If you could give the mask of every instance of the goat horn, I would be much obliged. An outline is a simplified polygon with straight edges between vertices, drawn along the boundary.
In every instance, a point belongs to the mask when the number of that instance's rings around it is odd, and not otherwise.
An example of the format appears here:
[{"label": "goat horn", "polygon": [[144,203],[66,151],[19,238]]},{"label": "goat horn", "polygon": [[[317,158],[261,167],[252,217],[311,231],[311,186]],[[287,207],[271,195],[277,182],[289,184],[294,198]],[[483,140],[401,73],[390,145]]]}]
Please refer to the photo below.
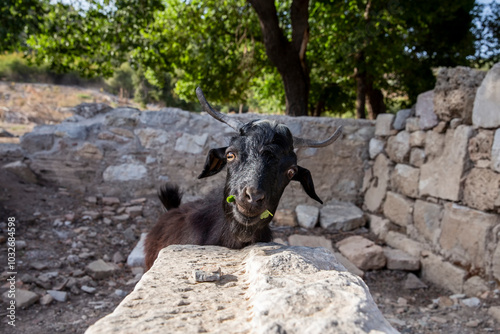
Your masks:
[{"label": "goat horn", "polygon": [[233,119],[224,114],[220,113],[218,110],[213,109],[207,101],[200,87],[196,87],[196,94],[199,100],[204,111],[211,115],[215,119],[226,124],[238,132],[244,124],[236,119]]},{"label": "goat horn", "polygon": [[313,140],[294,137],[294,147],[296,148],[307,147],[311,147],[315,148],[328,146],[329,145],[333,143],[342,133],[342,125],[336,129],[336,130],[332,136],[326,140],[321,142],[318,142]]}]

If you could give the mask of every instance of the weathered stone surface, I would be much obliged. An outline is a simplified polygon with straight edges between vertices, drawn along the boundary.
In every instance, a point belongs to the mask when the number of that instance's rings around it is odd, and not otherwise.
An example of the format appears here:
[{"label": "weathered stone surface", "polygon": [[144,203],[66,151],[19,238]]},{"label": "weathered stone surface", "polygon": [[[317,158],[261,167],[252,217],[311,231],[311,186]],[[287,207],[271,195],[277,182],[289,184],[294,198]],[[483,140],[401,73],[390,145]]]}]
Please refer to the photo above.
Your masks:
[{"label": "weathered stone surface", "polygon": [[439,242],[445,254],[454,262],[462,264],[464,266],[471,266],[478,269],[484,268],[485,263],[486,247],[487,241],[493,227],[499,223],[499,216],[494,214],[489,214],[462,206],[455,204],[446,204],[442,221],[442,230]]},{"label": "weathered stone surface", "polygon": [[493,128],[500,127],[500,63],[496,63],[489,71],[477,91],[474,103],[472,119],[474,125],[485,128]]},{"label": "weathered stone surface", "polygon": [[392,128],[392,124],[395,116],[392,114],[379,114],[377,117],[376,121],[375,130],[375,135],[378,136],[388,136],[393,134],[394,132]]},{"label": "weathered stone surface", "polygon": [[76,151],[77,155],[86,159],[93,160],[101,160],[103,157],[103,152],[95,145],[88,142],[84,142]]},{"label": "weathered stone surface", "polygon": [[494,138],[491,150],[491,167],[494,171],[499,172],[500,172],[500,129],[497,129],[495,132]]},{"label": "weathered stone surface", "polygon": [[387,262],[382,248],[370,240],[367,239],[360,236],[353,236],[337,242],[336,246],[343,255],[357,267],[362,270],[370,270],[383,268]]},{"label": "weathered stone surface", "polygon": [[385,247],[384,249],[384,254],[387,260],[386,265],[388,269],[394,270],[398,270],[415,271],[420,269],[420,262],[418,257],[412,256],[401,250],[397,249],[393,249]]},{"label": "weathered stone surface", "polygon": [[126,107],[120,107],[114,109],[110,111],[105,115],[104,122],[105,125],[115,127],[135,127],[139,122],[140,110],[134,108]]},{"label": "weathered stone surface", "polygon": [[20,139],[21,148],[28,153],[34,153],[40,151],[44,151],[49,150],[53,147],[54,143],[54,138],[53,129],[50,129],[50,131],[41,130],[37,129],[41,126],[37,126],[39,127],[35,127],[34,131],[29,133],[24,134]]},{"label": "weathered stone surface", "polygon": [[208,138],[208,134],[205,133],[201,135],[192,135],[187,133],[183,133],[181,137],[177,139],[175,146],[175,150],[181,152],[189,153],[194,154],[200,154],[203,150],[205,144]]},{"label": "weathered stone surface", "polygon": [[500,197],[500,174],[497,173],[488,169],[480,168],[473,168],[467,176],[465,181],[463,195],[463,201],[467,206],[481,210],[492,210],[497,206],[497,202]]},{"label": "weathered stone surface", "polygon": [[350,261],[340,253],[336,252],[333,253],[335,257],[349,272],[362,278],[364,276],[364,272],[360,269],[358,268]]},{"label": "weathered stone surface", "polygon": [[414,168],[408,165],[402,164],[397,164],[391,176],[391,186],[393,190],[409,197],[415,198],[418,197],[418,188],[420,171],[418,168]]},{"label": "weathered stone surface", "polygon": [[368,215],[369,219],[370,231],[375,234],[378,238],[385,239],[390,227],[390,221],[387,219],[374,215]]},{"label": "weathered stone surface", "polygon": [[454,130],[449,130],[446,134],[444,151],[441,156],[437,157],[433,160],[423,165],[420,170],[420,178],[419,189],[421,197],[427,195],[454,201],[458,201],[461,197],[461,184],[467,153],[468,140],[472,132],[471,127],[463,125]]},{"label": "weathered stone surface", "polygon": [[407,120],[411,115],[412,113],[412,109],[402,109],[397,112],[393,123],[393,127],[394,129],[399,131],[405,129]]},{"label": "weathered stone surface", "polygon": [[449,121],[454,118],[462,118],[466,124],[472,124],[472,114],[473,106],[477,90],[486,75],[486,72],[466,67],[459,66],[452,68],[441,68],[438,73],[434,93],[434,102],[435,112],[440,120]]},{"label": "weathered stone surface", "polygon": [[425,162],[426,155],[424,150],[419,148],[412,148],[410,154],[410,165],[417,167],[421,167]]},{"label": "weathered stone surface", "polygon": [[416,111],[416,116],[420,117],[419,121],[420,129],[425,130],[432,128],[438,124],[438,119],[435,113],[434,106],[434,91],[432,90],[424,93],[419,94],[417,98]]},{"label": "weathered stone surface", "polygon": [[466,271],[447,262],[435,255],[429,253],[429,254],[421,259],[422,269],[422,274],[423,278],[443,288],[448,289],[455,293],[463,293],[463,288],[464,280],[467,274]]},{"label": "weathered stone surface", "polygon": [[484,159],[489,161],[491,158],[491,154],[493,139],[493,131],[484,130],[480,129],[476,135],[470,138],[468,148],[469,156],[472,161],[476,161]]},{"label": "weathered stone surface", "polygon": [[411,133],[410,134],[410,146],[413,147],[424,147],[425,143],[426,136],[426,132],[422,131],[416,131]]},{"label": "weathered stone surface", "polygon": [[87,272],[91,276],[95,279],[101,279],[106,278],[112,275],[116,269],[117,268],[112,265],[107,263],[101,259],[99,259],[88,264],[86,268]]},{"label": "weathered stone surface", "polygon": [[390,159],[395,162],[399,163],[403,163],[407,162],[409,156],[410,148],[410,134],[405,131],[400,131],[396,136],[392,136],[388,139],[387,144],[386,151]]},{"label": "weathered stone surface", "polygon": [[368,210],[372,212],[377,212],[379,209],[385,197],[387,189],[389,179],[391,162],[384,154],[379,154],[376,159],[373,168],[373,178],[369,187],[365,194],[364,202]]},{"label": "weathered stone surface", "polygon": [[465,281],[463,289],[464,293],[468,296],[472,296],[476,297],[479,296],[485,292],[490,290],[487,284],[481,277],[477,276],[473,276],[471,277]]},{"label": "weathered stone surface", "polygon": [[383,207],[383,214],[393,222],[401,226],[406,226],[412,224],[413,202],[401,195],[393,192],[388,192]]},{"label": "weathered stone surface", "polygon": [[317,247],[323,247],[333,252],[332,242],[328,239],[323,236],[316,236],[304,235],[294,234],[288,237],[288,241],[290,246],[294,246]]},{"label": "weathered stone surface", "polygon": [[0,143],[0,156],[7,158],[19,159],[20,158],[24,157],[24,154],[20,144],[10,143]]},{"label": "weathered stone surface", "polygon": [[385,143],[385,142],[376,138],[372,138],[369,143],[369,151],[370,159],[375,159],[376,156],[384,151]]},{"label": "weathered stone surface", "polygon": [[91,118],[99,114],[105,113],[112,109],[110,106],[104,103],[82,103],[72,108],[74,113],[75,114],[81,116],[85,118]]},{"label": "weathered stone surface", "polygon": [[[333,332],[366,333],[378,331],[388,333],[397,333],[383,317],[373,302],[366,286],[360,278],[347,272],[335,259],[333,254],[321,248],[292,247],[262,244],[238,250],[212,246],[171,246],[161,251],[155,265],[143,276],[133,292],[126,297],[113,313],[100,320],[88,329],[86,333],[185,333],[200,332],[221,333],[225,332],[258,333],[284,332],[291,333],[326,333]],[[217,284],[209,283],[194,284],[187,279],[193,270],[215,262],[221,269],[221,279]]]},{"label": "weathered stone surface", "polygon": [[68,293],[64,291],[51,290],[47,290],[47,293],[55,300],[59,302],[66,302],[68,299]]},{"label": "weathered stone surface", "polygon": [[167,132],[163,130],[159,129],[149,128],[143,128],[139,129],[136,129],[134,132],[140,140],[141,145],[148,149],[166,144],[169,138]]},{"label": "weathered stone surface", "polygon": [[428,158],[428,162],[436,158],[441,156],[443,152],[445,144],[445,135],[432,131],[426,132],[426,137],[425,154]]},{"label": "weathered stone surface", "polygon": [[124,164],[114,166],[110,166],[106,168],[106,169],[103,173],[103,177],[104,181],[110,182],[115,181],[126,181],[139,180],[144,179],[147,175],[147,168],[143,164],[137,163],[130,163]]},{"label": "weathered stone surface", "polygon": [[441,222],[443,207],[440,205],[420,200],[416,200],[414,207],[414,218],[413,216],[414,225],[419,233],[419,235],[429,242],[435,245],[437,244],[441,231]]},{"label": "weathered stone surface", "polygon": [[317,225],[319,217],[319,209],[316,207],[308,205],[298,205],[295,210],[297,218],[298,223],[301,227],[308,228],[313,228]]},{"label": "weathered stone surface", "polygon": [[297,218],[294,212],[294,210],[288,209],[278,209],[275,213],[275,214],[272,221],[275,226],[287,226],[294,227],[298,225]]},{"label": "weathered stone surface", "polygon": [[407,119],[406,124],[405,130],[410,133],[415,131],[419,131],[420,129],[420,124],[419,126],[420,121],[418,117],[411,117]]},{"label": "weathered stone surface", "polygon": [[352,203],[336,201],[335,200],[327,203],[320,209],[320,224],[324,229],[348,231],[353,230],[364,225],[366,220],[363,211],[353,204]]},{"label": "weathered stone surface", "polygon": [[416,275],[412,273],[408,273],[406,280],[405,278],[404,288],[409,290],[420,289],[424,289],[428,287],[425,283],[420,280]]},{"label": "weathered stone surface", "polygon": [[423,250],[423,245],[418,242],[411,239],[400,233],[392,231],[389,231],[385,238],[386,243],[393,248],[399,249],[404,251],[409,254],[418,258]]},{"label": "weathered stone surface", "polygon": [[16,175],[22,180],[27,183],[36,183],[37,181],[37,177],[32,171],[24,162],[20,161],[15,161],[2,166],[2,169],[6,170]]},{"label": "weathered stone surface", "polygon": [[144,266],[145,262],[144,245],[147,234],[148,233],[142,233],[138,242],[132,251],[128,256],[127,261],[127,265],[131,267]]},{"label": "weathered stone surface", "polygon": [[[15,297],[16,308],[26,308],[30,306],[39,300],[40,296],[37,294],[31,291],[23,289],[16,288]],[[4,302],[9,303],[6,307],[10,304],[11,298],[9,298],[9,291],[7,291],[3,293],[2,298]]]}]

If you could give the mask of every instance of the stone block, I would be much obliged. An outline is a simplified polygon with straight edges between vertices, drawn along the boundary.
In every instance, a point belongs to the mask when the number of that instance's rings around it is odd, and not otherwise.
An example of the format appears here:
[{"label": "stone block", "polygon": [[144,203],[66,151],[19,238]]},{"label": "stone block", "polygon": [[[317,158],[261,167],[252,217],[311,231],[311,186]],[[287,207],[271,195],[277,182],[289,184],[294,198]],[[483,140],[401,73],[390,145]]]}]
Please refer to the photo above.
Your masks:
[{"label": "stone block", "polygon": [[298,224],[294,210],[288,209],[278,209],[275,213],[275,214],[272,221],[275,226],[285,226],[294,227],[298,225]]},{"label": "stone block", "polygon": [[199,135],[192,135],[187,133],[183,133],[181,137],[176,140],[175,150],[179,152],[183,152],[193,154],[200,154],[203,150],[208,138],[208,134],[206,133]]},{"label": "stone block", "polygon": [[[457,201],[461,199],[461,184],[464,170],[466,165],[468,140],[472,132],[471,126],[460,125],[457,129],[447,131],[445,139],[445,146],[441,155],[421,166],[419,188],[420,196],[431,196],[453,201]],[[426,144],[430,143],[426,140]]]},{"label": "stone block", "polygon": [[425,155],[427,156],[429,161],[441,156],[443,152],[445,144],[445,135],[432,131],[426,132],[426,136]]},{"label": "stone block", "polygon": [[410,146],[413,147],[424,147],[425,143],[426,136],[426,132],[424,131],[416,131],[410,133]]},{"label": "stone block", "polygon": [[418,197],[418,186],[419,182],[420,170],[411,166],[403,164],[397,164],[391,176],[391,186],[393,190],[399,193],[409,197],[414,198]]},{"label": "stone block", "polygon": [[308,228],[308,229],[313,228],[317,225],[319,218],[319,209],[316,207],[308,205],[298,205],[295,210],[297,218],[298,223],[301,227]]},{"label": "stone block", "polygon": [[477,91],[474,103],[472,119],[475,126],[486,128],[495,128],[500,127],[500,63],[497,63],[489,70]]},{"label": "stone block", "polygon": [[145,240],[147,236],[147,233],[142,233],[138,242],[130,254],[128,255],[127,260],[127,265],[131,267],[145,266],[145,259],[144,246]]},{"label": "stone block", "polygon": [[441,221],[443,209],[441,205],[428,202],[420,200],[416,200],[414,208],[414,214],[413,219],[414,225],[420,235],[426,240],[430,242],[435,245],[437,244],[441,231]]},{"label": "stone block", "polygon": [[420,129],[420,121],[418,117],[411,117],[407,119],[406,124],[405,130],[410,133],[415,131],[419,131]]},{"label": "stone block", "polygon": [[394,130],[392,128],[392,124],[395,117],[394,114],[379,114],[377,117],[376,121],[375,130],[375,135],[378,136],[389,136],[393,134],[394,134]]},{"label": "stone block", "polygon": [[135,135],[138,137],[140,142],[142,146],[148,149],[161,146],[165,144],[169,141],[169,137],[167,132],[163,130],[159,129],[149,128],[141,128],[134,131]]},{"label": "stone block", "polygon": [[[397,333],[383,317],[369,294],[369,290],[360,278],[350,273],[337,261],[332,253],[321,248],[291,247],[276,245],[260,244],[237,250],[213,246],[173,245],[161,251],[153,267],[143,275],[136,287],[111,314],[98,321],[87,330],[86,334],[119,332],[124,333],[235,333],[325,333]],[[217,284],[211,283],[193,284],[192,280],[181,277],[191,277],[192,270],[217,263],[221,270],[220,280]]]},{"label": "stone block", "polygon": [[86,267],[87,273],[95,279],[102,279],[106,278],[110,276],[115,272],[116,268],[116,267],[111,264],[107,263],[101,259],[89,263]]},{"label": "stone block", "polygon": [[107,182],[120,181],[129,181],[140,180],[144,179],[147,175],[147,170],[146,166],[140,163],[129,163],[113,166],[108,166],[103,173],[103,180]]},{"label": "stone block", "polygon": [[390,227],[390,221],[387,219],[374,215],[369,215],[368,214],[369,218],[370,231],[375,234],[378,238],[383,239],[385,239]]},{"label": "stone block", "polygon": [[483,80],[486,72],[462,66],[452,68],[441,68],[438,73],[436,81],[434,101],[435,111],[440,120],[449,121],[454,118],[462,118],[465,124],[472,124],[472,114],[473,106],[477,90]]},{"label": "stone block", "polygon": [[442,229],[439,243],[442,249],[443,253],[455,263],[459,263],[464,266],[471,266],[471,269],[481,269],[485,268],[486,247],[493,227],[499,223],[499,216],[494,214],[489,214],[462,206],[449,203],[445,205],[444,214],[441,224]]},{"label": "stone block", "polygon": [[464,288],[463,292],[468,296],[474,297],[478,297],[479,296],[485,292],[490,290],[487,284],[481,277],[477,276],[471,276],[464,284]]},{"label": "stone block", "polygon": [[320,210],[320,224],[323,229],[333,230],[350,231],[355,229],[364,225],[366,221],[363,211],[351,202],[346,202],[334,201],[327,202]]},{"label": "stone block", "polygon": [[412,109],[402,109],[397,112],[393,123],[393,128],[398,131],[401,130],[405,129],[407,120],[412,114]]},{"label": "stone block", "polygon": [[54,133],[44,133],[36,132],[37,128],[32,132],[26,133],[20,138],[20,142],[22,149],[28,153],[33,153],[41,151],[45,151],[49,150],[53,147],[54,143]]},{"label": "stone block", "polygon": [[463,197],[463,202],[470,207],[481,210],[495,210],[497,200],[500,196],[500,174],[485,168],[473,168],[466,177],[464,186]]},{"label": "stone block", "polygon": [[134,108],[126,107],[119,107],[112,110],[105,115],[104,124],[111,127],[135,127],[139,123],[140,117],[140,110]]},{"label": "stone block", "polygon": [[500,173],[500,129],[497,129],[494,134],[494,138],[491,150],[491,168],[495,171]]},{"label": "stone block", "polygon": [[103,152],[97,146],[93,144],[88,142],[84,142],[76,151],[76,154],[81,157],[85,159],[98,161],[102,160],[103,156]]},{"label": "stone block", "polygon": [[316,236],[304,235],[294,234],[288,237],[288,241],[290,246],[294,246],[315,247],[322,247],[327,249],[333,252],[332,241],[328,239],[323,236]]},{"label": "stone block", "polygon": [[476,135],[470,138],[468,148],[469,156],[472,161],[485,160],[491,160],[491,155],[493,140],[493,131],[486,130],[480,129]]},{"label": "stone block", "polygon": [[399,163],[403,163],[407,162],[409,156],[410,148],[410,137],[409,133],[405,131],[400,131],[396,136],[392,136],[388,138],[387,144],[386,151],[390,159],[395,162]]},{"label": "stone block", "polygon": [[32,171],[24,162],[20,161],[16,161],[7,164],[2,167],[2,169],[6,170],[16,175],[22,180],[27,183],[37,183],[37,177]]},{"label": "stone block", "polygon": [[393,249],[385,247],[383,250],[387,261],[386,264],[387,269],[396,270],[415,271],[420,269],[420,262],[419,258],[414,256],[410,255],[403,251],[398,249]]},{"label": "stone block", "polygon": [[333,253],[335,257],[349,272],[362,278],[364,276],[364,272],[360,269],[358,268],[350,261],[340,253],[336,252]]},{"label": "stone block", "polygon": [[425,130],[432,128],[438,124],[438,119],[434,109],[434,91],[433,90],[423,93],[419,94],[417,98],[416,109],[416,114],[419,118],[419,123],[420,129]]},{"label": "stone block", "polygon": [[[15,297],[15,303],[17,308],[26,308],[30,306],[36,302],[40,299],[40,296],[34,292],[28,290],[16,288]],[[7,291],[2,294],[2,298],[6,304],[9,303],[8,305],[4,305],[6,309],[9,304],[10,306],[10,300],[12,300],[9,296],[9,291]]]},{"label": "stone block", "polygon": [[467,275],[466,271],[445,261],[441,258],[431,253],[421,259],[422,271],[422,277],[427,280],[437,285],[442,288],[447,289],[455,293],[462,293],[465,278]]},{"label": "stone block", "polygon": [[391,163],[389,159],[383,154],[379,154],[376,159],[373,168],[373,178],[371,183],[368,189],[365,194],[364,202],[368,210],[372,212],[377,212],[380,208],[385,196],[387,189],[391,167]]},{"label": "stone block", "polygon": [[396,224],[404,227],[408,225],[412,224],[413,205],[413,201],[409,200],[403,196],[399,194],[392,192],[388,192],[383,207],[383,212],[386,217]]},{"label": "stone block", "polygon": [[378,154],[384,152],[385,142],[376,138],[372,138],[369,143],[369,151],[370,159],[375,159]]},{"label": "stone block", "polygon": [[371,270],[380,269],[384,267],[386,263],[386,259],[382,248],[370,240],[367,239],[360,236],[353,236],[337,242],[336,246],[343,255],[357,267],[362,270]]},{"label": "stone block", "polygon": [[417,148],[412,148],[410,152],[410,165],[414,166],[415,167],[421,167],[425,162],[426,157],[425,152],[423,149]]},{"label": "stone block", "polygon": [[420,243],[411,239],[400,233],[392,231],[389,231],[385,237],[385,241],[390,247],[402,250],[411,255],[416,257],[420,257],[423,247]]}]

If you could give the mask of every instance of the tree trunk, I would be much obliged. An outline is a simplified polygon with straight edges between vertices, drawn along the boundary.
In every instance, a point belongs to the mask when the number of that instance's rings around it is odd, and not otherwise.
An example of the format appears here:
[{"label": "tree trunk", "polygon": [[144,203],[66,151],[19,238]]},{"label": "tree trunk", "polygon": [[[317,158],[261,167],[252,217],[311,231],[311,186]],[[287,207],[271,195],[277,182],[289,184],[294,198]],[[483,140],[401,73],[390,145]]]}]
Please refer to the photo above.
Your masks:
[{"label": "tree trunk", "polygon": [[368,118],[372,120],[376,119],[377,115],[386,112],[386,108],[383,94],[381,90],[377,88],[373,88],[373,83],[369,82],[367,89],[368,114]]},{"label": "tree trunk", "polygon": [[263,35],[267,55],[270,60],[277,69],[283,81],[285,91],[286,103],[286,114],[293,116],[302,116],[308,114],[309,78],[309,71],[306,64],[306,50],[308,42],[309,33],[308,18],[308,10],[309,0],[293,0],[290,11],[292,30],[292,41],[288,41],[280,27],[276,9],[274,1],[264,0],[248,0],[258,15]]},{"label": "tree trunk", "polygon": [[367,87],[366,82],[366,73],[362,72],[363,73],[356,73],[355,77],[356,81],[356,118],[358,119],[362,119],[366,118],[365,112],[366,90]]}]

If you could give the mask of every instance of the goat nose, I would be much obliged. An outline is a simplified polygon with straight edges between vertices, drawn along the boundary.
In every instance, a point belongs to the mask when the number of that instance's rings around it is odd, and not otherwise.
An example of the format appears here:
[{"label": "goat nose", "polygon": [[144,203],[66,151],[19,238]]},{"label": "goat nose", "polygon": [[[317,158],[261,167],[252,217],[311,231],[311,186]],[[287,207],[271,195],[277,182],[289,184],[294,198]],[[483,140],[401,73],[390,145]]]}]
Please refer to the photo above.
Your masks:
[{"label": "goat nose", "polygon": [[245,196],[247,201],[250,203],[256,203],[261,202],[264,198],[264,192],[257,189],[253,187],[246,187],[244,191]]}]

